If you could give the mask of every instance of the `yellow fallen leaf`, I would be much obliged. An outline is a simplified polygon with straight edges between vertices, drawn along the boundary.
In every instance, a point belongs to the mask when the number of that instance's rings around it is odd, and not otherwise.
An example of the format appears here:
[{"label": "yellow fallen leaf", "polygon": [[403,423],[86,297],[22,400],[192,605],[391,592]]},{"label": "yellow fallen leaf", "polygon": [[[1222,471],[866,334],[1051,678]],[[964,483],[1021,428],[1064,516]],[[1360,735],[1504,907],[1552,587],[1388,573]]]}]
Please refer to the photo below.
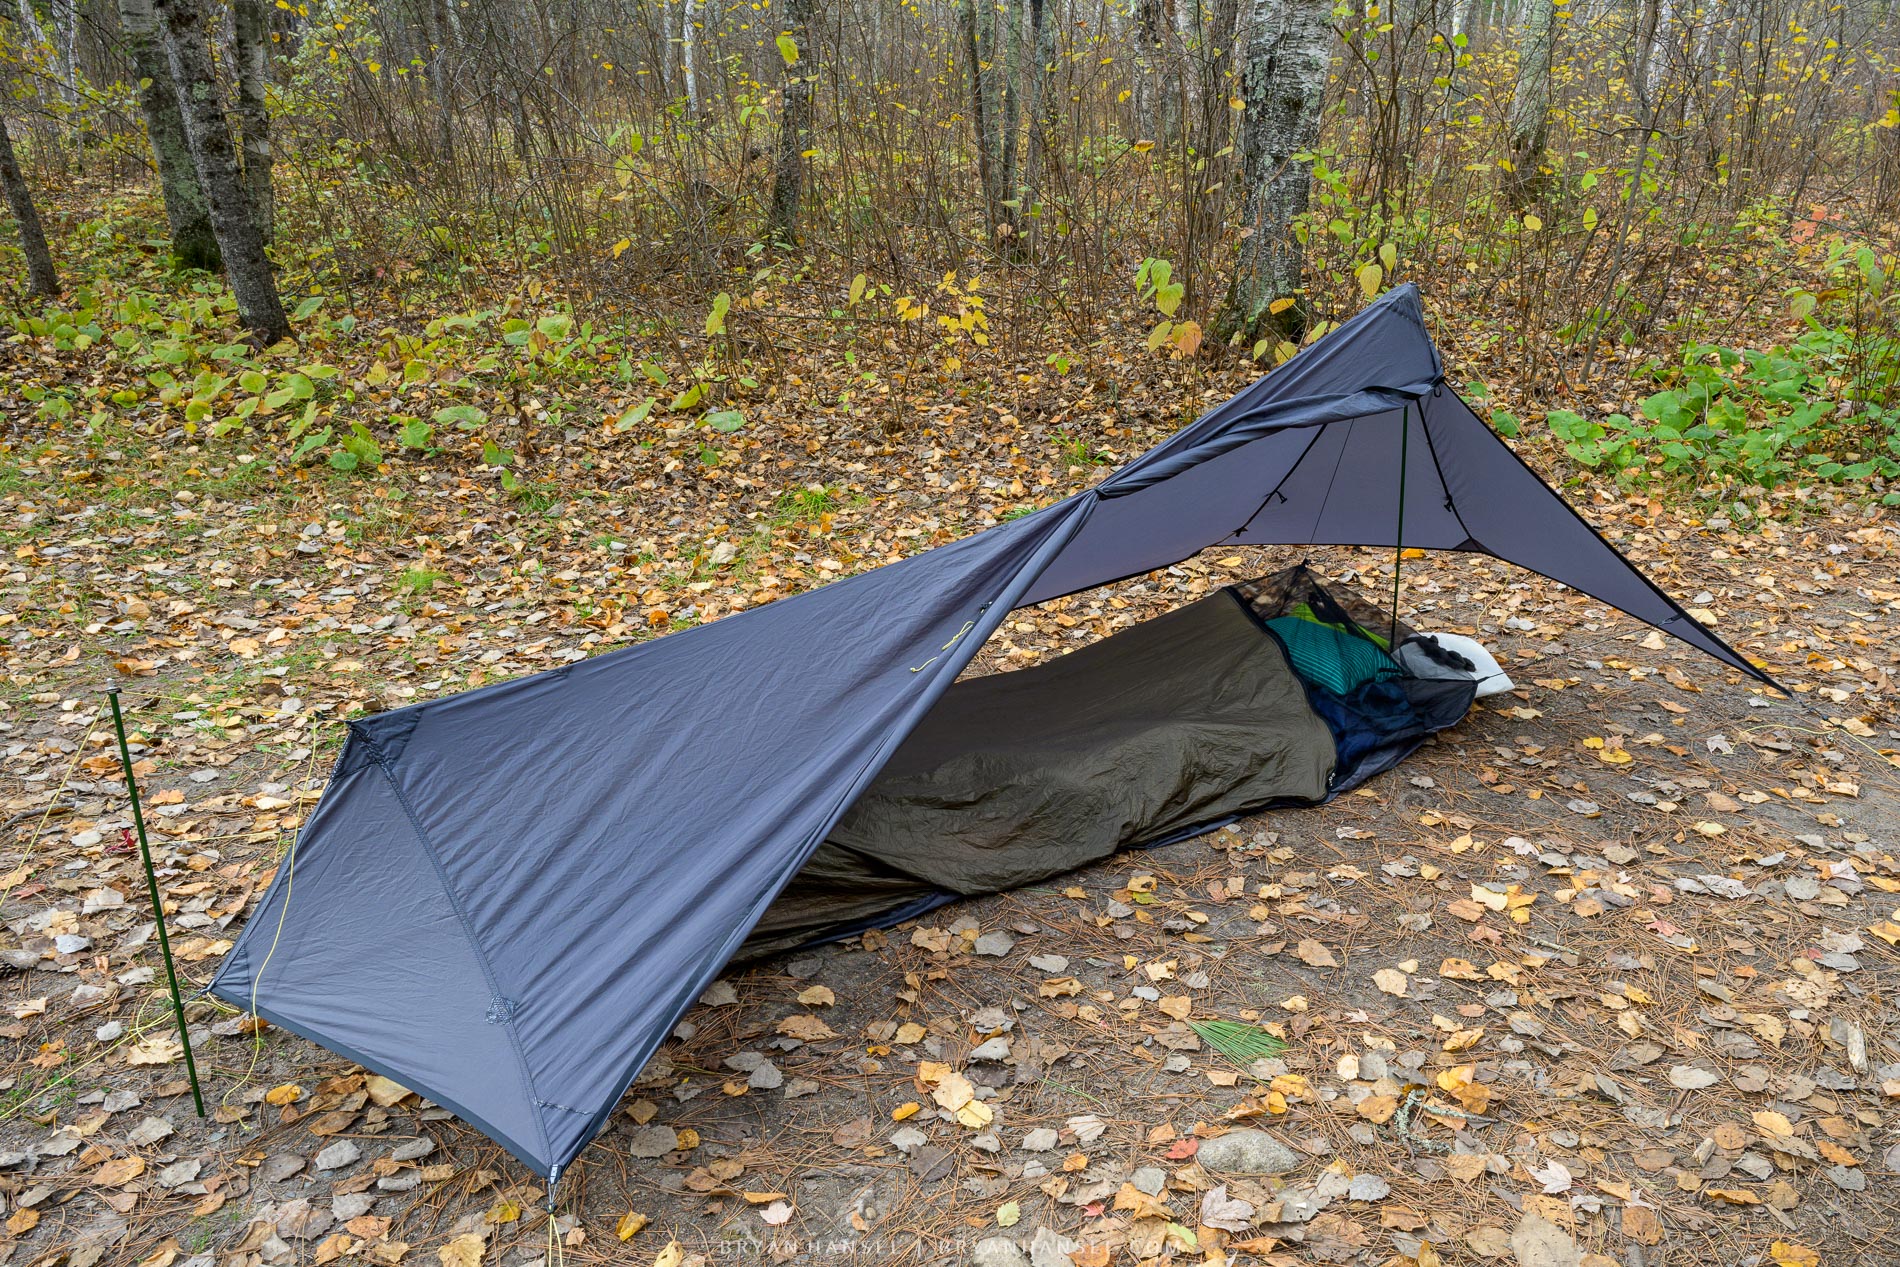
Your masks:
[{"label": "yellow fallen leaf", "polygon": [[[174,1063],[182,1057],[183,1047],[176,1041],[168,1038],[154,1037],[141,1042],[129,1049],[126,1056],[126,1064],[133,1066],[156,1065]],[[21,1016],[28,1013],[16,1009],[15,1016]],[[39,1000],[40,1010],[44,1010],[44,1000]]]},{"label": "yellow fallen leaf", "polygon": [[989,1125],[993,1120],[994,1114],[990,1106],[980,1101],[974,1100],[955,1111],[955,1117],[959,1124],[970,1129],[979,1129]]},{"label": "yellow fallen leaf", "polygon": [[1306,939],[1299,942],[1295,951],[1296,956],[1304,963],[1312,967],[1338,967],[1338,963],[1330,948],[1315,940]]},{"label": "yellow fallen leaf", "polygon": [[925,1027],[915,1022],[905,1022],[899,1026],[892,1040],[898,1045],[913,1045],[922,1041],[928,1035]]},{"label": "yellow fallen leaf", "polygon": [[892,1111],[892,1121],[903,1121],[914,1116],[921,1111],[921,1105],[914,1101],[905,1103]]},{"label": "yellow fallen leaf", "polygon": [[485,1251],[485,1243],[481,1237],[473,1233],[466,1233],[453,1238],[437,1252],[442,1267],[480,1267]]},{"label": "yellow fallen leaf", "polygon": [[1821,1260],[1818,1252],[1800,1244],[1777,1240],[1770,1247],[1770,1257],[1777,1267],[1819,1267]]},{"label": "yellow fallen leaf", "polygon": [[1785,1115],[1774,1111],[1758,1111],[1751,1114],[1756,1127],[1767,1137],[1791,1137],[1795,1128]]},{"label": "yellow fallen leaf", "polygon": [[629,1240],[647,1227],[651,1221],[645,1213],[629,1212],[620,1218],[616,1226],[616,1236],[623,1242]]},{"label": "yellow fallen leaf", "polygon": [[1375,1095],[1362,1100],[1357,1106],[1357,1113],[1374,1124],[1383,1124],[1394,1115],[1399,1103],[1397,1096]]},{"label": "yellow fallen leaf", "polygon": [[653,1267],[679,1267],[684,1258],[684,1251],[678,1242],[669,1241],[667,1245],[661,1249],[654,1261]]},{"label": "yellow fallen leaf", "polygon": [[1003,1227],[1012,1227],[1019,1221],[1021,1212],[1019,1202],[1011,1201],[1004,1204],[997,1209],[995,1217],[997,1225]]},{"label": "yellow fallen leaf", "polygon": [[266,1102],[275,1106],[284,1106],[295,1102],[302,1097],[301,1088],[295,1084],[286,1083],[274,1087],[266,1093],[265,1097]]},{"label": "yellow fallen leaf", "polygon": [[935,1082],[932,1098],[942,1107],[954,1112],[974,1100],[974,1087],[964,1075],[927,1061],[920,1071],[920,1077],[927,1082]]},{"label": "yellow fallen leaf", "polygon": [[102,1165],[93,1177],[93,1184],[100,1187],[119,1187],[136,1179],[146,1171],[146,1164],[140,1157],[132,1156],[112,1160]]},{"label": "yellow fallen leaf", "polygon": [[1476,1045],[1482,1038],[1485,1032],[1483,1027],[1461,1029],[1454,1032],[1445,1042],[1444,1049],[1447,1053],[1454,1053],[1466,1050]]},{"label": "yellow fallen leaf", "polygon": [[1373,973],[1373,979],[1378,989],[1390,995],[1402,997],[1408,993],[1409,980],[1406,974],[1394,968],[1384,968]]},{"label": "yellow fallen leaf", "polygon": [[799,1003],[806,1006],[832,1006],[836,1002],[834,992],[827,987],[820,985],[814,985],[801,992],[796,996]]},{"label": "yellow fallen leaf", "polygon": [[794,1014],[779,1021],[776,1026],[777,1032],[805,1042],[816,1042],[835,1037],[836,1033],[818,1017],[811,1014]]}]

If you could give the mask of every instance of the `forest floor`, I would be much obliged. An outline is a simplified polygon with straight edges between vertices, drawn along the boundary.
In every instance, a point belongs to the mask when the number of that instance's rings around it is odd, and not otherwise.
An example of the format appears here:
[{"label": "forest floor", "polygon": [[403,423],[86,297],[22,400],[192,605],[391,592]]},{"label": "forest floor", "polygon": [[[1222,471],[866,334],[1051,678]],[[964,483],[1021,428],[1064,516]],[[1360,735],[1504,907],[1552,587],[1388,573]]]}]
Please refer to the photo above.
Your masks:
[{"label": "forest floor", "polygon": [[[538,1180],[475,1131],[346,1061],[201,998],[189,1010],[211,1119],[192,1114],[100,688],[122,684],[187,989],[207,981],[321,790],[346,716],[451,692],[710,619],[964,534],[1097,479],[1238,381],[1157,371],[1116,399],[1057,384],[990,404],[942,403],[893,440],[877,424],[800,406],[796,383],[707,464],[702,430],[653,426],[640,443],[598,427],[541,438],[529,496],[452,457],[406,458],[374,476],[298,467],[166,425],[52,429],[14,413],[1,459],[0,1014],[0,1263],[528,1263],[551,1253],[579,1262],[1137,1263],[1853,1264],[1888,1261],[1900,1214],[1900,906],[1900,524],[1819,494],[1749,528],[1613,490],[1571,493],[1635,560],[1797,693],[1790,702],[1582,597],[1480,558],[1407,559],[1401,608],[1415,626],[1475,633],[1518,681],[1400,767],[1325,808],[1268,814],[1189,843],[1121,857],[1048,886],[950,906],[916,924],[730,972],[709,994],[564,1181],[552,1230]],[[1249,549],[1015,615],[972,671],[1009,669],[1293,559]],[[1280,1058],[1242,1069],[1198,1042],[1188,1018],[1262,1021],[1287,1040]],[[1203,1166],[1196,1154],[1229,1127],[1259,1128],[1293,1150],[1254,1175]],[[0,347],[15,382],[112,373],[110,365],[27,340]],[[1389,602],[1390,554],[1328,549],[1311,555],[1322,574]],[[993,1122],[966,1128],[932,1100],[945,1065],[987,1091]]]}]

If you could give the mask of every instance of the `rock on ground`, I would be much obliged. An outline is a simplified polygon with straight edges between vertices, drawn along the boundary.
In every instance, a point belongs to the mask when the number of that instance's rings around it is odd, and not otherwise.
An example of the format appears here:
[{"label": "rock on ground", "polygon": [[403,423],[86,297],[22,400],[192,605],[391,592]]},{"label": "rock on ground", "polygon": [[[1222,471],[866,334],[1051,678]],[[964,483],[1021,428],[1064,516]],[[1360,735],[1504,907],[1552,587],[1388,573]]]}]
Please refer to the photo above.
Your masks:
[{"label": "rock on ground", "polygon": [[1256,1129],[1244,1128],[1202,1143],[1196,1154],[1196,1159],[1204,1169],[1219,1173],[1249,1175],[1276,1175],[1285,1173],[1298,1167],[1300,1160],[1297,1154],[1265,1132]]}]

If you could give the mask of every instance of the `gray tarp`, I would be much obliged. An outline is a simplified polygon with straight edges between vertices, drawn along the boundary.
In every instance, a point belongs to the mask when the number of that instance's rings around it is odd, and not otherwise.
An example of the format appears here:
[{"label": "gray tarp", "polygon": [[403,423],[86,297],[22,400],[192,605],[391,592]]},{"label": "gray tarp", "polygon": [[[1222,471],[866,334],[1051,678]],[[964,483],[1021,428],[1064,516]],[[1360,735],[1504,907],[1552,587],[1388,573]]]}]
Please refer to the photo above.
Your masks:
[{"label": "gray tarp", "polygon": [[1404,545],[1485,551],[1586,591],[1762,680],[1768,680],[1636,571],[1509,451],[1445,385],[1414,288],[1395,289],[1321,341],[1101,485],[1039,512],[899,562],[716,622],[551,671],[353,722],[330,786],[210,987],[219,995],[447,1105],[541,1174],[555,1177],[598,1131],[633,1078],[770,904],[1011,609],[1170,564],[1210,546],[1265,542],[1393,544],[1398,535],[1399,452],[1406,451]]}]

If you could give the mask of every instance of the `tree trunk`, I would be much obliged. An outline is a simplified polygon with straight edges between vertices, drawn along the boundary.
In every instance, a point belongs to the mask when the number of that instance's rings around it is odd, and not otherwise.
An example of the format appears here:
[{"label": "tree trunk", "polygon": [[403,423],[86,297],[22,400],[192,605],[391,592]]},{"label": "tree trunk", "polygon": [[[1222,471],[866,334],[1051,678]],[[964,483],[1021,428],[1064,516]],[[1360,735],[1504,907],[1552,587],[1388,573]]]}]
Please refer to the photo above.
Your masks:
[{"label": "tree trunk", "polygon": [[1052,176],[1052,156],[1057,123],[1050,83],[1057,55],[1055,20],[1050,10],[1055,0],[1028,0],[1029,44],[1025,95],[1029,132],[1020,211],[1029,218],[1036,247],[1040,250],[1046,218],[1040,205]]},{"label": "tree trunk", "polygon": [[1234,91],[1230,82],[1238,22],[1238,0],[1214,0],[1199,50],[1201,80],[1199,113],[1194,141],[1197,160],[1182,173],[1188,194],[1184,249],[1176,275],[1184,280],[1183,303],[1187,311],[1200,311],[1200,278],[1204,270],[1201,243],[1218,239],[1225,218],[1231,166],[1221,155],[1227,150],[1233,111],[1229,103]]},{"label": "tree trunk", "polygon": [[210,220],[209,206],[199,186],[186,136],[170,65],[156,29],[151,0],[118,0],[120,24],[126,50],[139,81],[139,98],[152,149],[168,221],[174,258],[180,266],[216,271],[222,264]]},{"label": "tree trunk", "polygon": [[50,297],[59,294],[58,278],[37,212],[16,157],[5,121],[0,118],[0,183],[17,226],[28,269],[28,291],[29,295]]},{"label": "tree trunk", "polygon": [[49,44],[46,35],[36,16],[33,6],[33,0],[16,0],[17,15],[24,35],[23,43],[35,47]]},{"label": "tree trunk", "polygon": [[1013,233],[1023,209],[1020,202],[1020,102],[1018,85],[1024,58],[1024,29],[1027,0],[1004,0],[1003,29],[992,40],[989,55],[992,66],[991,74],[999,89],[996,150],[1000,161],[999,184]]},{"label": "tree trunk", "polygon": [[454,20],[454,5],[446,0],[423,0],[431,16],[428,26],[434,36],[428,62],[430,85],[438,107],[436,160],[446,167],[454,166],[456,151],[457,96],[455,87],[456,52],[459,48],[459,23]]},{"label": "tree trunk", "polygon": [[992,238],[996,237],[999,196],[997,183],[998,175],[994,143],[994,128],[986,88],[986,78],[983,68],[983,48],[979,33],[977,0],[959,0],[958,15],[964,54],[968,63],[972,121],[976,144],[979,179]]},{"label": "tree trunk", "polygon": [[1463,110],[1468,96],[1462,85],[1464,66],[1460,63],[1470,56],[1469,49],[1472,43],[1472,33],[1481,14],[1481,0],[1448,0],[1452,22],[1450,58],[1440,114],[1441,122],[1448,123]]},{"label": "tree trunk", "polygon": [[789,37],[795,46],[793,62],[785,64],[775,166],[768,221],[768,234],[783,242],[796,243],[798,213],[804,194],[807,166],[806,151],[811,148],[813,113],[813,84],[816,77],[811,40],[812,0],[786,0],[783,10]]},{"label": "tree trunk", "polygon": [[269,0],[234,0],[233,10],[235,59],[237,64],[238,110],[243,156],[243,178],[253,218],[263,242],[268,246],[274,238],[274,189],[272,177],[273,153],[266,93],[269,80]]},{"label": "tree trunk", "polygon": [[[1331,0],[1254,0],[1243,80],[1245,105],[1241,142],[1248,234],[1243,240],[1232,283],[1214,331],[1219,338],[1256,338],[1270,331],[1297,340],[1312,316],[1302,291],[1304,253],[1293,227],[1309,206],[1310,166],[1294,158],[1317,145],[1332,42]],[[1272,310],[1280,300],[1293,300],[1277,313]]]},{"label": "tree trunk", "polygon": [[682,16],[682,53],[683,73],[688,120],[699,119],[701,108],[696,67],[697,33],[697,20],[701,7],[701,0],[684,0]]},{"label": "tree trunk", "polygon": [[1511,168],[1506,175],[1506,195],[1513,206],[1520,210],[1541,200],[1547,182],[1544,173],[1544,153],[1548,137],[1548,117],[1551,89],[1551,71],[1556,27],[1553,0],[1528,0],[1527,22],[1521,43],[1514,99],[1510,119]]},{"label": "tree trunk", "polygon": [[198,181],[207,199],[214,230],[243,324],[265,345],[289,337],[289,327],[239,169],[210,54],[200,0],[155,0],[154,9],[164,41]]},{"label": "tree trunk", "polygon": [[1163,50],[1161,28],[1162,0],[1136,0],[1134,16],[1135,78],[1132,101],[1136,139],[1156,140],[1161,136],[1160,99],[1165,90],[1160,81],[1160,64]]},{"label": "tree trunk", "polygon": [[[77,107],[79,98],[76,74],[76,49],[79,17],[75,0],[51,0],[49,10],[54,29],[54,51],[59,93],[62,100],[68,107]],[[31,0],[22,0],[24,8]]]}]

